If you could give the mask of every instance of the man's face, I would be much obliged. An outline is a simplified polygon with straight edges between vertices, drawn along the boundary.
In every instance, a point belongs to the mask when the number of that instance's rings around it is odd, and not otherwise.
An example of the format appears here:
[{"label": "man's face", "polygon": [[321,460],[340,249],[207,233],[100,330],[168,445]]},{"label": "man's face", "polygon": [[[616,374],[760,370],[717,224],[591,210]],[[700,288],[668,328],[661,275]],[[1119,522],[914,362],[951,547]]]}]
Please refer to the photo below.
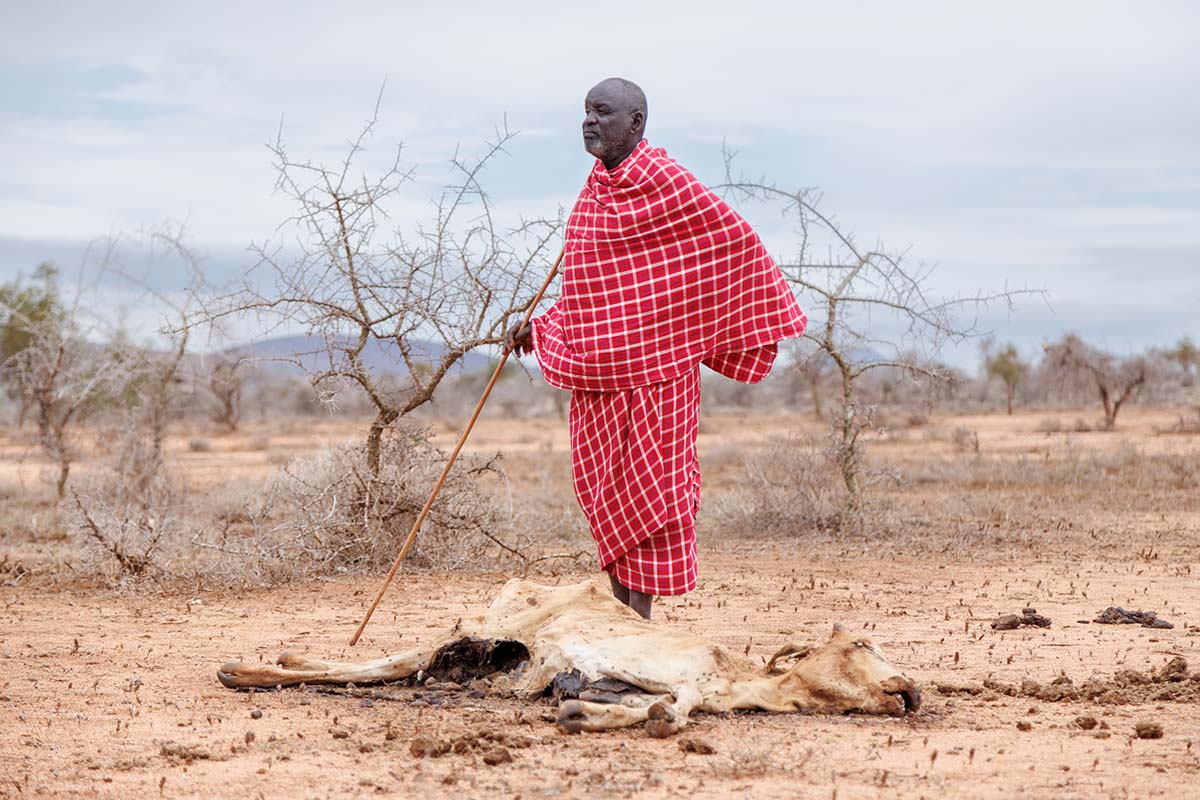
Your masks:
[{"label": "man's face", "polygon": [[591,89],[585,99],[585,117],[582,124],[584,145],[587,152],[612,167],[630,153],[641,138],[642,113],[634,109],[623,86],[614,81],[605,81]]}]

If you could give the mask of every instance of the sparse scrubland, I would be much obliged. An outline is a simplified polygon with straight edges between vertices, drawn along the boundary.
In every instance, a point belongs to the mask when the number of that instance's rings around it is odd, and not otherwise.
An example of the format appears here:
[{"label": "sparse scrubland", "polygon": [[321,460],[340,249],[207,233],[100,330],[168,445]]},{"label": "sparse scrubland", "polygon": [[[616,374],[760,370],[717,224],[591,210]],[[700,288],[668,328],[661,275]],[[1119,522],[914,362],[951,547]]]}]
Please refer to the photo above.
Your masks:
[{"label": "sparse scrubland", "polygon": [[[90,501],[113,476],[102,428],[80,430],[78,461],[66,499],[56,500],[56,466],[39,449],[34,431],[8,428],[0,452],[5,677],[0,683],[0,717],[13,742],[0,758],[0,772],[18,794],[61,796],[204,795],[215,783],[271,796],[307,791],[318,778],[331,796],[661,794],[723,795],[745,786],[755,792],[850,796],[1076,796],[1175,795],[1192,785],[1200,766],[1191,744],[1200,734],[1200,707],[1186,671],[1178,684],[1139,679],[1180,656],[1200,671],[1200,600],[1194,591],[1200,530],[1200,437],[1178,426],[1187,409],[1130,407],[1113,432],[1044,423],[1096,416],[1089,408],[1049,407],[1005,413],[1001,393],[990,410],[891,406],[877,409],[876,420],[897,422],[867,436],[869,504],[847,519],[825,429],[809,412],[709,406],[702,427],[701,585],[696,594],[659,600],[658,617],[764,659],[785,641],[818,640],[835,621],[864,630],[927,689],[924,711],[903,721],[756,714],[699,718],[683,744],[644,739],[637,730],[564,738],[547,706],[449,688],[307,689],[247,695],[220,688],[213,671],[227,658],[270,659],[290,648],[346,660],[394,651],[485,603],[506,578],[519,574],[550,582],[579,579],[595,571],[594,551],[571,494],[566,429],[546,392],[514,375],[510,389],[541,399],[515,417],[494,409],[475,434],[457,480],[357,649],[344,645],[372,592],[462,419],[450,400],[386,441],[384,472],[372,479],[363,465],[362,419],[249,414],[234,433],[213,420],[178,418],[164,441],[163,486],[148,496],[144,517]],[[1170,631],[1086,623],[1109,605],[1156,611],[1175,625]],[[414,755],[413,742],[465,737],[503,744],[513,761],[482,757],[495,748],[456,748],[439,757]],[[1048,629],[991,630],[988,621],[1030,605],[1053,620]],[[1135,727],[1155,723],[1163,738],[1141,739]],[[103,534],[90,530],[76,497]]]},{"label": "sparse scrubland", "polygon": [[[272,658],[289,648],[349,659],[394,651],[486,603],[507,577],[573,581],[596,572],[593,544],[572,495],[564,396],[511,364],[396,582],[358,648],[346,650],[346,640],[419,509],[486,378],[487,371],[446,371],[434,396],[372,435],[380,407],[350,384],[322,386],[234,354],[203,358],[114,338],[101,343],[55,333],[52,324],[10,348],[41,348],[7,361],[0,441],[0,592],[6,677],[0,680],[0,718],[12,744],[0,754],[3,791],[20,796],[205,796],[217,785],[264,796],[302,795],[319,781],[329,795],[725,795],[735,791],[832,796],[1123,796],[1185,794],[1200,772],[1200,711],[1193,673],[1200,669],[1200,599],[1194,589],[1200,543],[1200,439],[1195,363],[1187,344],[1122,360],[1065,337],[1025,364],[1013,349],[985,349],[980,376],[929,386],[905,366],[874,370],[854,383],[854,502],[847,502],[844,382],[802,348],[785,355],[772,379],[754,388],[706,380],[702,412],[701,585],[691,596],[659,600],[657,617],[763,659],[784,642],[820,640],[835,621],[866,632],[927,689],[923,711],[904,720],[747,715],[699,719],[683,744],[645,740],[635,731],[563,739],[548,708],[466,687],[311,689],[246,695],[220,688],[213,670],[226,659]],[[1158,613],[1172,629],[1091,623],[1108,606]],[[1052,627],[993,630],[989,621],[1032,606]],[[386,377],[376,385],[404,398],[405,382]]]},{"label": "sparse scrubland", "polygon": [[[1200,567],[1200,363],[1190,340],[1136,355],[1111,354],[1066,333],[1035,354],[987,341],[976,378],[938,361],[941,344],[974,336],[950,311],[1014,301],[1012,292],[935,299],[923,291],[927,270],[881,248],[861,249],[816,208],[814,195],[729,177],[728,193],[781,204],[805,233],[827,228],[829,263],[780,264],[810,310],[809,334],[785,347],[774,376],[753,388],[706,376],[701,419],[700,587],[693,595],[659,599],[656,616],[763,660],[783,643],[819,640],[837,622],[874,637],[898,667],[927,686],[923,710],[902,720],[745,714],[699,719],[684,741],[649,741],[630,730],[568,739],[555,730],[553,710],[465,685],[237,693],[219,687],[214,671],[223,661],[273,658],[289,648],[347,660],[397,651],[486,603],[510,576],[572,581],[596,573],[595,550],[572,493],[565,398],[511,362],[392,589],[356,651],[344,645],[413,522],[486,380],[502,332],[527,309],[563,220],[532,220],[509,238],[483,213],[463,230],[450,224],[463,207],[489,203],[478,176],[510,135],[503,131],[480,162],[459,160],[425,237],[384,245],[375,205],[409,181],[400,166],[360,188],[350,169],[371,124],[333,170],[274,151],[283,193],[295,200],[302,250],[295,259],[261,246],[258,281],[221,291],[206,287],[180,228],[168,224],[146,235],[196,277],[182,297],[145,290],[169,310],[160,343],[141,344],[86,302],[85,281],[71,297],[51,266],[0,288],[0,655],[6,668],[0,682],[0,792],[14,796],[211,796],[216,788],[249,796],[522,796],[893,796],[1074,797],[1186,796],[1200,775],[1199,603],[1194,574]],[[277,315],[269,324],[308,330],[307,349],[269,357],[249,347],[195,356],[200,333],[240,314]],[[1173,629],[1092,623],[1109,606],[1158,613]],[[884,349],[869,324],[886,308],[907,330]],[[124,275],[112,241],[94,254],[94,277]],[[1007,630],[988,623],[1018,613],[1051,626]],[[370,358],[391,346],[390,371]]]}]

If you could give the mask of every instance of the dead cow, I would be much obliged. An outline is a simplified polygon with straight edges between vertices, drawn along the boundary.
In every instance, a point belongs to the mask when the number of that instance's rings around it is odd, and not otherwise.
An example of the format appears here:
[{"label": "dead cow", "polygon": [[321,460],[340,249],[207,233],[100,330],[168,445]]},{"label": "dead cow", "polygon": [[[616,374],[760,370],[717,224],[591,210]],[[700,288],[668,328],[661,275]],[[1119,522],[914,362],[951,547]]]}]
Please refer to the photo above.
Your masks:
[{"label": "dead cow", "polygon": [[[230,688],[382,682],[405,679],[423,670],[434,676],[452,671],[460,679],[502,672],[494,684],[525,696],[537,696],[572,682],[568,676],[579,676],[573,698],[560,701],[558,723],[567,732],[604,730],[644,723],[651,736],[667,737],[685,726],[692,711],[719,713],[743,708],[778,712],[903,714],[917,709],[921,700],[918,688],[887,661],[875,643],[835,625],[831,637],[819,647],[786,645],[761,669],[729,651],[685,631],[645,621],[595,580],[554,588],[516,579],[508,581],[485,614],[460,620],[453,628],[424,647],[401,654],[359,663],[335,663],[285,653],[274,666],[230,662],[217,671],[220,682]],[[777,666],[787,659],[797,659],[789,670]]]}]

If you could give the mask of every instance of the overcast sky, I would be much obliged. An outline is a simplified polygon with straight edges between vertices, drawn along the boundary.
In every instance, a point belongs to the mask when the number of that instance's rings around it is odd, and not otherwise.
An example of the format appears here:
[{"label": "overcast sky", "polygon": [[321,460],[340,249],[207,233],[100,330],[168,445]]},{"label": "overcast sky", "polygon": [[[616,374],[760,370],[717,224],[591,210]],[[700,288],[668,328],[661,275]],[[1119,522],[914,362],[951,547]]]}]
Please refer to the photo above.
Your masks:
[{"label": "overcast sky", "polygon": [[[1040,342],[1071,329],[1120,353],[1200,334],[1200,5],[1188,2],[827,3],[788,2],[575,4],[507,2],[203,3],[27,3],[5,8],[0,46],[0,281],[47,258],[72,268],[88,239],[173,218],[187,220],[192,239],[217,277],[233,276],[251,262],[244,246],[269,236],[290,209],[275,195],[267,143],[281,126],[293,155],[332,159],[368,116],[385,76],[387,85],[370,159],[381,159],[400,141],[419,177],[398,207],[397,222],[419,218],[446,177],[445,160],[457,145],[474,149],[503,118],[522,134],[487,182],[506,213],[540,215],[572,202],[590,165],[579,138],[582,98],[589,86],[613,74],[641,83],[650,102],[648,137],[706,180],[720,180],[722,139],[737,148],[742,169],[788,186],[820,186],[826,208],[863,237],[910,249],[910,258],[937,264],[936,287],[947,293],[1010,285],[1046,288],[1051,306],[1032,300],[985,322],[1030,353]],[[782,250],[788,243],[764,222],[768,245]],[[974,363],[973,346],[955,360]]]}]

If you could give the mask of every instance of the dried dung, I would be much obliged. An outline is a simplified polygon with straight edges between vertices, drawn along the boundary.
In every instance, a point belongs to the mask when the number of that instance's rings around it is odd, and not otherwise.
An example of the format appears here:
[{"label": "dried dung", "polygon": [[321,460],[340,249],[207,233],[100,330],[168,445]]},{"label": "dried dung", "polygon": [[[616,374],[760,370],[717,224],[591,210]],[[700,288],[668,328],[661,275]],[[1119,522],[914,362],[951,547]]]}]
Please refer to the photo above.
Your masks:
[{"label": "dried dung", "polygon": [[1101,624],[1137,624],[1145,627],[1159,629],[1173,629],[1174,625],[1167,620],[1159,618],[1155,611],[1129,611],[1120,607],[1108,607],[1094,618],[1093,622]]},{"label": "dried dung", "polygon": [[1163,730],[1160,724],[1148,721],[1142,721],[1135,724],[1135,733],[1138,739],[1159,739],[1163,737]]},{"label": "dried dung", "polygon": [[1024,608],[1020,615],[1013,614],[1003,615],[999,617],[991,623],[991,627],[996,630],[1011,630],[1023,627],[1034,627],[1047,628],[1051,626],[1051,619],[1045,616],[1038,614],[1034,608]]}]

